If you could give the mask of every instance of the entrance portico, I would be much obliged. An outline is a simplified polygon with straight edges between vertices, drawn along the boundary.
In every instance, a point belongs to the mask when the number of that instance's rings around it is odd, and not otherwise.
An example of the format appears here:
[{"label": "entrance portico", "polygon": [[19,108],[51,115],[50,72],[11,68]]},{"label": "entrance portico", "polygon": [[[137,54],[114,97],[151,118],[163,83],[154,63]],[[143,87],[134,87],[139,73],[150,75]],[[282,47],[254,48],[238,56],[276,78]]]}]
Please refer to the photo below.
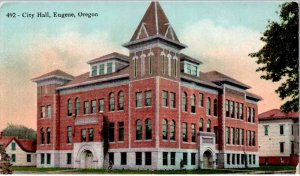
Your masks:
[{"label": "entrance portico", "polygon": [[216,168],[216,159],[215,140],[215,133],[209,132],[199,132],[198,135],[198,139],[199,159],[199,168],[202,169],[211,169]]}]

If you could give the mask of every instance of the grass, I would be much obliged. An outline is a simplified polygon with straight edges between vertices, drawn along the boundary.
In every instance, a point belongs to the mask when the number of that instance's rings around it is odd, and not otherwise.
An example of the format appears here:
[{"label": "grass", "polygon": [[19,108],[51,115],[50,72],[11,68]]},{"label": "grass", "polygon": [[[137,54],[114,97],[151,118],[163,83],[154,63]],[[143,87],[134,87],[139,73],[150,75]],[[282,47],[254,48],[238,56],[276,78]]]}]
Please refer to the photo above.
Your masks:
[{"label": "grass", "polygon": [[261,166],[257,168],[243,168],[238,170],[246,170],[261,171],[281,171],[292,170],[296,170],[296,166]]},{"label": "grass", "polygon": [[[44,172],[55,171],[68,170],[68,168],[44,168],[28,167],[12,167],[13,171],[29,172]],[[70,170],[72,170],[71,168]]]}]

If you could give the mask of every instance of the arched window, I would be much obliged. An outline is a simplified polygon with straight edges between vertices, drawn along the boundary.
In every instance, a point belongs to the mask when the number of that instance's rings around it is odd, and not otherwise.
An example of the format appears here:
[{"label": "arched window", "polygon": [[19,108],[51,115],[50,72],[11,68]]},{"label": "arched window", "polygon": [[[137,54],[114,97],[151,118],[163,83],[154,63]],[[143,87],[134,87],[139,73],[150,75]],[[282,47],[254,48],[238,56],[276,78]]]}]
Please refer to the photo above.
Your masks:
[{"label": "arched window", "polygon": [[184,92],[182,94],[182,111],[185,112],[187,111],[187,94],[188,93]]},{"label": "arched window", "polygon": [[136,140],[141,140],[142,138],[142,125],[141,120],[137,120],[136,123]]},{"label": "arched window", "polygon": [[192,140],[190,141],[195,142],[196,142],[196,133],[195,124],[192,123],[191,125],[191,129],[192,135],[191,136]]},{"label": "arched window", "polygon": [[163,140],[167,140],[168,137],[167,136],[168,131],[166,130],[168,130],[167,127],[167,120],[165,119],[163,119],[162,126],[162,138]]},{"label": "arched window", "polygon": [[72,116],[72,101],[70,98],[68,101],[68,116]]},{"label": "arched window", "polygon": [[134,60],[134,77],[137,77],[137,59],[136,58],[132,59]]},{"label": "arched window", "polygon": [[196,109],[195,107],[196,101],[196,96],[193,94],[191,98],[191,112],[194,113],[195,113]]},{"label": "arched window", "polygon": [[149,67],[148,70],[149,68],[149,73],[151,76],[152,72],[152,59],[151,54],[148,58],[149,63],[148,61]]},{"label": "arched window", "polygon": [[208,120],[207,123],[207,132],[211,132],[211,120]]},{"label": "arched window", "polygon": [[145,124],[145,136],[146,134],[145,139],[148,140],[152,139],[152,127],[151,120],[150,119],[146,119]]},{"label": "arched window", "polygon": [[118,99],[118,110],[124,110],[124,94],[121,90],[121,92],[119,92]]},{"label": "arched window", "polygon": [[40,132],[41,138],[41,144],[44,144],[45,143],[45,139],[44,128],[41,128]]},{"label": "arched window", "polygon": [[165,74],[165,55],[163,55],[165,54],[161,55],[161,60],[162,68],[161,66],[162,70],[162,73]]},{"label": "arched window", "polygon": [[200,118],[199,123],[199,131],[203,131],[203,118]]},{"label": "arched window", "polygon": [[170,122],[170,140],[176,141],[175,140],[175,121],[173,120],[171,121]]},{"label": "arched window", "polygon": [[211,115],[211,100],[208,96],[206,106],[206,113],[207,115]]},{"label": "arched window", "polygon": [[214,113],[214,116],[218,116],[217,115],[218,108],[217,99],[214,99],[214,111],[213,109]]},{"label": "arched window", "polygon": [[76,98],[75,103],[76,101],[76,108],[75,106],[76,115],[79,115],[80,113],[80,102],[79,98]]},{"label": "arched window", "polygon": [[115,109],[115,104],[114,97],[114,93],[110,93],[109,96],[109,111],[114,111]]},{"label": "arched window", "polygon": [[50,142],[51,135],[51,131],[50,128],[47,128],[47,144],[50,144],[51,140]]}]

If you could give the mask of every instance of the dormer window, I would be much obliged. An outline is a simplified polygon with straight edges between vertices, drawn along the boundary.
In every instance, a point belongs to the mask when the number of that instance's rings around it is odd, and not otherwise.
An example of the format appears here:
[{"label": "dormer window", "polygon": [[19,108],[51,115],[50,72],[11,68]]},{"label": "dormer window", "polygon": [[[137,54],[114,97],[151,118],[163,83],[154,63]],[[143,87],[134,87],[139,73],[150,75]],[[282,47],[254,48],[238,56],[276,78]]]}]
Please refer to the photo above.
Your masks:
[{"label": "dormer window", "polygon": [[198,68],[199,66],[195,64],[187,62],[185,62],[184,66],[185,64],[185,67],[184,72],[190,75],[197,76],[198,76]]},{"label": "dormer window", "polygon": [[99,67],[99,75],[103,75],[104,73],[105,65],[104,64],[100,64]]},{"label": "dormer window", "polygon": [[108,62],[110,63],[107,63],[107,73],[112,73],[112,62]]},{"label": "dormer window", "polygon": [[96,76],[97,74],[97,66],[93,66],[92,69],[92,76]]}]

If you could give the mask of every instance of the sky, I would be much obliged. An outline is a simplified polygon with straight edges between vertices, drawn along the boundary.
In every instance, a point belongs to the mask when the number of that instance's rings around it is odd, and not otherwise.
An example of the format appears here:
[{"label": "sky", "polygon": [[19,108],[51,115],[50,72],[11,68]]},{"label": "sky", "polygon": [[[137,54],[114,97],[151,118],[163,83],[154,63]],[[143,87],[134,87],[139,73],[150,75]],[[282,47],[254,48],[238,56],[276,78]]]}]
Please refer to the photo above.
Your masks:
[{"label": "sky", "polygon": [[[106,2],[102,1],[80,2],[72,2],[14,2],[2,3],[0,9],[0,131],[9,123],[25,125],[36,130],[36,105],[36,84],[31,79],[56,69],[60,69],[75,76],[89,71],[87,61],[115,51],[128,55],[128,50],[120,45],[129,41],[151,1],[114,1]],[[282,103],[275,91],[280,84],[260,79],[261,74],[255,71],[258,67],[254,58],[250,58],[248,54],[259,50],[264,44],[259,40],[266,28],[267,20],[278,20],[278,16],[275,12],[279,10],[280,1],[226,1],[192,1],[188,2],[178,1],[159,1],[180,41],[189,47],[181,51],[204,62],[200,68],[202,72],[216,70],[243,82],[252,87],[249,91],[258,95],[262,96],[263,100],[258,105],[259,113],[275,108],[279,108]],[[23,13],[35,14],[38,12],[76,13],[80,12],[89,13],[98,13],[98,17],[88,18],[22,18]],[[16,18],[7,17],[7,13],[16,13]]]}]

